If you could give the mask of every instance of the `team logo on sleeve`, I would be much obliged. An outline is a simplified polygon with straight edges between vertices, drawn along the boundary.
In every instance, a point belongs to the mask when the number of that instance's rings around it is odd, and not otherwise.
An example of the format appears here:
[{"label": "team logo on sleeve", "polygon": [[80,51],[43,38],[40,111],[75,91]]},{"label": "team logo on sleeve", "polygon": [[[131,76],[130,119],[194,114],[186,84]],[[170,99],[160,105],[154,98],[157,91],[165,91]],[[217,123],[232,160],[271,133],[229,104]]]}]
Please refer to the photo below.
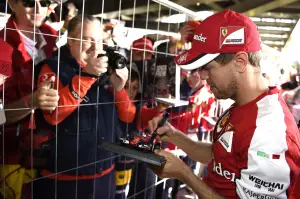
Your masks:
[{"label": "team logo on sleeve", "polygon": [[44,82],[50,79],[51,79],[51,77],[55,76],[55,73],[45,73],[41,75],[40,74],[38,81],[38,86],[39,86]]}]

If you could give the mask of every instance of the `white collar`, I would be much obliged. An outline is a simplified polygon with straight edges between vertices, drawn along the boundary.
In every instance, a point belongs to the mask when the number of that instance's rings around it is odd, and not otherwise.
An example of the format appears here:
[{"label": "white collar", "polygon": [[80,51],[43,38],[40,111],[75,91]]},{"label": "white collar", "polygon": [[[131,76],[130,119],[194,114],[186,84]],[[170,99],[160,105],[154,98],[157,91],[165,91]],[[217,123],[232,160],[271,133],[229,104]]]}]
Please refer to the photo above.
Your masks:
[{"label": "white collar", "polygon": [[[37,42],[29,38],[20,31],[18,29],[19,34],[20,34],[24,41],[24,45],[27,46],[35,47],[37,43]],[[36,37],[39,37],[40,42],[41,40],[38,50],[42,48],[46,45],[47,45],[47,43],[43,35],[43,33],[42,35],[39,29],[36,29]]]}]

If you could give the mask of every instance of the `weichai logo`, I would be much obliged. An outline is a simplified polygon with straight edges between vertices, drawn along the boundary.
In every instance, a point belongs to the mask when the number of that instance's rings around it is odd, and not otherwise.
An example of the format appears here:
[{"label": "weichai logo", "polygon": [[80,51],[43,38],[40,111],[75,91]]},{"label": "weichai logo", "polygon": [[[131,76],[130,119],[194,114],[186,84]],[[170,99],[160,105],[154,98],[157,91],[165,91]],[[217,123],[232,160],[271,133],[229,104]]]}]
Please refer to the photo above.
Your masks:
[{"label": "weichai logo", "polygon": [[283,190],[284,186],[285,185],[280,183],[274,182],[270,182],[262,180],[254,176],[250,175],[249,176],[249,180],[255,183],[255,187],[260,188],[261,188],[262,185],[264,187],[267,188],[271,189],[269,191],[276,189]]}]

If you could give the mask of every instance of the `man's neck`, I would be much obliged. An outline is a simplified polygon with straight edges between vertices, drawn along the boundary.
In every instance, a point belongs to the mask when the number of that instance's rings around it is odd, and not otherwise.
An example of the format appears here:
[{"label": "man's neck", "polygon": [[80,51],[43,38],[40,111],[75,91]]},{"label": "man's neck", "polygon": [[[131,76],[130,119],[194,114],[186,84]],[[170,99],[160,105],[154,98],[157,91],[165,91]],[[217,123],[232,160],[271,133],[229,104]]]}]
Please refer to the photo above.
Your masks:
[{"label": "man's neck", "polygon": [[194,88],[192,88],[192,93],[194,93],[198,91],[198,90],[202,88],[203,84],[201,83],[200,83]]},{"label": "man's neck", "polygon": [[238,91],[234,100],[236,102],[237,106],[242,106],[254,100],[258,97],[265,92],[269,90],[268,86],[264,83],[263,79],[259,75],[254,78],[250,80],[251,79],[246,79],[246,81],[243,81],[243,82],[238,89]]},{"label": "man's neck", "polygon": [[[19,24],[16,20],[17,27],[19,31],[21,31],[24,35],[32,40],[34,39],[34,33],[33,35],[34,31],[34,27],[30,27],[26,25],[22,24]],[[35,27],[35,31],[37,32],[38,27]]]}]

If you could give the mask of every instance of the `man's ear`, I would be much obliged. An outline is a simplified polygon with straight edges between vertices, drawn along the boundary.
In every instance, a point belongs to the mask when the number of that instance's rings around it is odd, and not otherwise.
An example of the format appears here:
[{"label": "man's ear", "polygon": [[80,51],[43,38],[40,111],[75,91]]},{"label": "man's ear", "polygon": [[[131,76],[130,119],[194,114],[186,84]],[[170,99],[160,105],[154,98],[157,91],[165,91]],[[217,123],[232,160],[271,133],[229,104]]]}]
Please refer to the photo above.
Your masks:
[{"label": "man's ear", "polygon": [[246,71],[248,63],[248,54],[245,52],[237,52],[235,56],[235,67],[237,71],[238,72],[242,73]]}]

